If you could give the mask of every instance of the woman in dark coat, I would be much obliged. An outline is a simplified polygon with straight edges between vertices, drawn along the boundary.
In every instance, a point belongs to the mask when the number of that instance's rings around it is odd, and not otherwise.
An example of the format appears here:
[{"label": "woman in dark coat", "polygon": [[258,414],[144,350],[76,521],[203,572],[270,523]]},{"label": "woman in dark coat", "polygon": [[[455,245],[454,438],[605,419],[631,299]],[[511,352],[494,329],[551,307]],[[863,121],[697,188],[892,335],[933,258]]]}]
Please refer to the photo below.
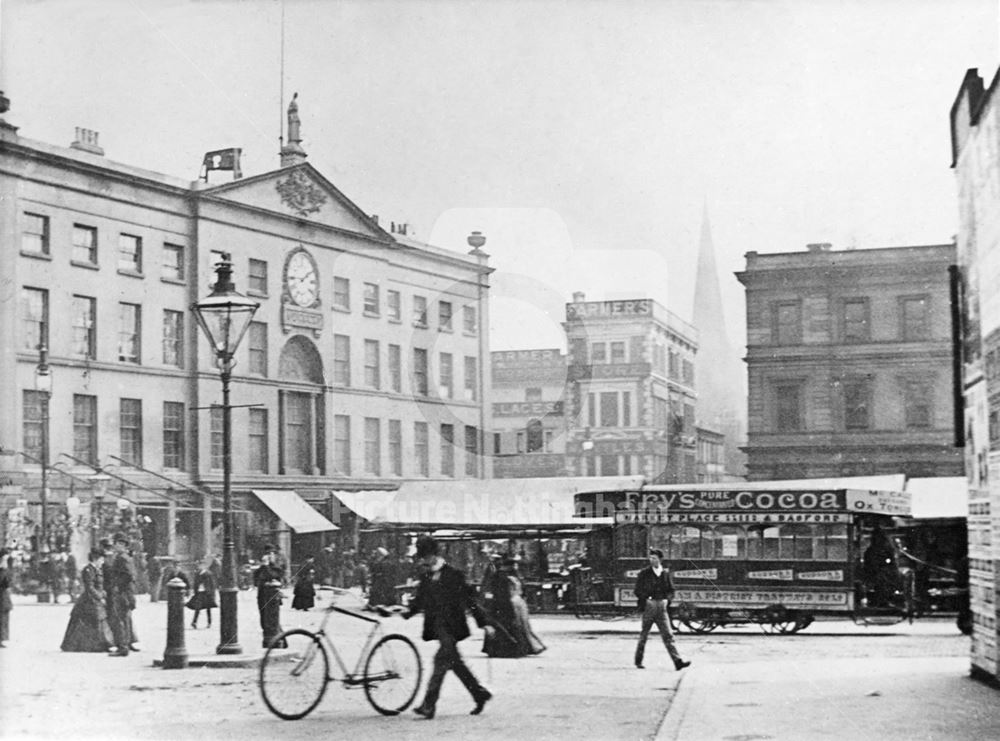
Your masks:
[{"label": "woman in dark coat", "polygon": [[69,652],[104,652],[114,645],[114,638],[108,619],[102,569],[104,554],[99,548],[90,551],[88,564],[83,568],[80,575],[82,591],[71,613],[70,619],[60,649]]},{"label": "woman in dark coat", "polygon": [[305,611],[311,609],[315,603],[315,570],[313,566],[313,560],[311,557],[301,568],[297,577],[293,591],[292,609]]},{"label": "woman in dark coat", "polygon": [[9,642],[9,616],[12,609],[12,603],[10,595],[10,580],[8,564],[8,551],[4,548],[0,548],[0,647],[5,647],[8,640]]},{"label": "woman in dark coat", "polygon": [[212,616],[211,609],[218,606],[216,598],[216,579],[211,569],[212,557],[206,557],[203,561],[202,566],[195,578],[193,593],[185,605],[194,611],[191,627],[197,629],[198,618],[201,610],[205,610],[207,614],[207,628],[212,626]]}]

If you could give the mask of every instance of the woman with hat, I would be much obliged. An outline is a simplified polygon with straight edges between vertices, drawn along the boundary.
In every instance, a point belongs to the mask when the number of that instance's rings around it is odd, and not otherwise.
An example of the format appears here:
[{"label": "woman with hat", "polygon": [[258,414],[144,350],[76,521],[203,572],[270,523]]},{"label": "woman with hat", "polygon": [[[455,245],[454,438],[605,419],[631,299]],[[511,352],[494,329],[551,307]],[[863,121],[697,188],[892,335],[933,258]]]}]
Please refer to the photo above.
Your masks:
[{"label": "woman with hat", "polygon": [[523,597],[523,586],[517,570],[518,557],[507,555],[501,560],[496,577],[493,581],[493,592],[489,615],[491,622],[498,630],[484,641],[484,652],[491,657],[498,658],[504,657],[514,658],[541,653],[546,648],[531,628],[527,604]]}]

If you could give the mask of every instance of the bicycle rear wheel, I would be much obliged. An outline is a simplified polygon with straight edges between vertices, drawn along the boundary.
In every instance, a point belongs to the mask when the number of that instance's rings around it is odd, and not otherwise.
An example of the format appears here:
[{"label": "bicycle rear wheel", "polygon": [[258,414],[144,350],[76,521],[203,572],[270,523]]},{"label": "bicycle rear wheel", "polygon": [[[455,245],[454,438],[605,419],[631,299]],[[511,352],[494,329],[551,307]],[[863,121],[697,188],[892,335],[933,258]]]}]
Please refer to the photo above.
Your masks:
[{"label": "bicycle rear wheel", "polygon": [[[329,662],[326,650],[321,639],[315,634],[303,629],[293,629],[284,632],[273,641],[261,661],[259,675],[260,690],[265,704],[277,716],[286,720],[295,720],[304,717],[318,705],[324,695],[329,677]],[[278,647],[287,644],[287,649]]]},{"label": "bicycle rear wheel", "polygon": [[419,689],[422,673],[421,661],[416,648],[410,639],[402,635],[392,634],[379,639],[367,657],[364,673],[364,689],[369,702],[382,715],[395,715],[406,709],[413,701]]}]

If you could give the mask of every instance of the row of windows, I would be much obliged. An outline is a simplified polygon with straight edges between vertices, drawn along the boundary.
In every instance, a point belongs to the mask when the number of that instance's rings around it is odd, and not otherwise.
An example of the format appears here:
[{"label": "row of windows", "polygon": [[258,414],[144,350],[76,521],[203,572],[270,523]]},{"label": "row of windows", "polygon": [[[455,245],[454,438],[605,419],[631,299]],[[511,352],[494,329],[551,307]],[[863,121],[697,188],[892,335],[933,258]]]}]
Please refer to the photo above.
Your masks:
[{"label": "row of windows", "polygon": [[616,546],[619,556],[630,557],[646,553],[648,548],[661,549],[668,560],[775,560],[846,561],[848,552],[847,524],[822,523],[817,524],[739,525],[631,525],[622,527],[617,531]]},{"label": "row of windows", "polygon": [[[642,362],[645,337],[635,335],[628,340],[587,342],[580,338],[570,339],[570,362],[576,364],[590,364],[594,365],[638,363]],[[695,382],[695,371],[693,362],[661,342],[657,341],[652,346],[653,361],[652,370],[665,377],[691,385]]]},{"label": "row of windows", "polygon": [[[383,378],[381,341],[364,338],[363,343],[363,387],[375,389],[385,388],[395,392],[402,392],[402,349],[400,345],[387,343],[385,355],[387,378]],[[351,362],[351,338],[346,335],[334,335],[333,386],[352,387]],[[428,350],[423,348],[412,348],[411,364],[412,394],[420,396],[430,396],[430,385],[431,369]],[[448,399],[456,398],[455,381],[455,358],[452,353],[440,352],[437,359],[437,396]],[[475,401],[478,397],[478,364],[476,356],[464,356],[462,363],[462,398],[467,401]]]},{"label": "row of windows", "polygon": [[[49,216],[25,212],[21,248],[24,255],[51,256]],[[71,261],[76,264],[94,267],[98,266],[98,231],[96,227],[73,224]],[[117,251],[117,267],[121,271],[142,277],[144,269],[143,241],[141,237],[119,232]],[[185,247],[177,244],[164,243],[162,247],[160,273],[161,279],[182,283],[185,279]],[[259,296],[268,296],[268,262],[250,257],[248,264],[247,281],[248,294]],[[382,316],[382,303],[380,287],[374,283],[364,282],[362,299],[363,313],[369,316]],[[333,277],[333,306],[337,311],[351,312],[351,293],[350,278]],[[413,326],[428,328],[428,302],[426,296],[414,295],[412,306]],[[398,290],[387,290],[385,298],[386,311],[390,321],[402,321],[402,297]],[[453,303],[446,301],[438,301],[438,329],[444,331],[453,331]],[[462,307],[462,328],[466,334],[476,334],[478,328],[476,306],[467,305]],[[213,250],[210,257],[213,264],[223,260],[223,252]]]},{"label": "row of windows", "polygon": [[[844,379],[839,384],[839,400],[843,430],[862,430],[874,428],[873,399],[873,379],[868,376]],[[774,431],[779,432],[798,432],[806,429],[806,404],[805,383],[801,381],[779,381],[772,384],[774,419]],[[927,429],[933,426],[934,385],[930,381],[912,380],[900,383],[897,391],[902,395],[904,426],[908,429]]]},{"label": "row of windows", "polygon": [[[364,315],[377,317],[382,315],[382,305],[381,290],[379,284],[364,282],[362,288],[362,307]],[[333,279],[333,308],[339,311],[351,312],[351,282],[348,278],[336,276]],[[412,298],[411,315],[413,327],[428,328],[430,325],[428,317],[428,301],[425,296],[414,294]],[[401,292],[390,289],[385,292],[385,307],[387,318],[393,322],[403,322],[403,308]],[[438,300],[437,304],[438,310],[438,330],[450,332],[454,330],[454,307],[451,301]],[[466,305],[462,307],[462,329],[465,334],[475,335],[478,328],[476,306]]]},{"label": "row of windows", "polygon": [[[41,214],[24,212],[24,224],[21,237],[21,252],[27,255],[51,257],[51,241],[49,217]],[[70,259],[72,263],[90,267],[98,267],[99,246],[98,231],[96,227],[77,223],[72,226]],[[142,237],[120,231],[117,236],[116,254],[118,270],[142,276],[144,267],[144,250]],[[164,242],[161,257],[161,277],[167,280],[184,281],[184,246]]]},{"label": "row of windows", "polygon": [[[840,301],[837,325],[840,343],[866,343],[872,341],[870,301],[867,297],[844,298]],[[898,297],[898,338],[903,341],[917,341],[930,339],[929,308],[929,298],[925,296]],[[802,323],[802,302],[798,300],[774,302],[771,307],[772,335],[772,344],[787,345],[801,344],[803,340]]]},{"label": "row of windows", "polygon": [[[409,444],[407,460],[412,461],[413,470],[406,475],[430,476],[429,423],[413,422],[412,437],[405,441],[402,420],[365,417],[360,420],[363,443],[363,474],[379,476],[385,474],[404,476],[404,442]],[[98,461],[97,396],[74,394],[73,399],[73,457],[95,465]],[[119,457],[131,465],[144,466],[143,404],[141,399],[121,398],[119,402]],[[179,402],[164,402],[162,410],[163,469],[185,470],[185,405]],[[290,397],[283,406],[285,421],[282,437],[291,457],[286,468],[293,473],[306,469],[295,457],[308,449],[313,417]],[[248,411],[247,440],[247,467],[249,472],[269,473],[269,410],[251,407]],[[36,461],[41,460],[45,414],[45,397],[40,391],[24,390],[23,395],[23,444],[25,453]],[[333,466],[335,473],[351,475],[353,467],[351,452],[352,418],[348,415],[334,415]],[[223,469],[223,408],[214,405],[209,411],[210,469]],[[440,436],[440,476],[455,476],[455,424],[441,424],[438,431]],[[479,431],[475,426],[463,426],[464,474],[475,477],[478,473]]]},{"label": "row of windows", "polygon": [[[402,348],[399,344],[386,343],[385,356],[379,340],[363,339],[364,387],[402,392]],[[35,350],[43,345],[48,346],[49,302],[48,290],[26,287],[22,291],[23,349]],[[83,358],[97,359],[97,301],[95,297],[73,295],[72,300],[72,353]],[[142,363],[142,309],[140,305],[120,302],[118,308],[117,357],[120,362]],[[184,312],[164,309],[162,319],[162,363],[172,367],[184,368]],[[265,322],[251,322],[247,332],[248,373],[265,377],[269,375],[268,328]],[[333,385],[352,387],[351,337],[334,334]],[[456,398],[455,381],[455,357],[450,353],[440,352],[437,363],[438,378],[437,393],[441,398]],[[428,350],[415,347],[412,357],[413,394],[430,396]],[[464,356],[462,363],[462,399],[474,402],[478,397],[478,364],[476,356]],[[383,377],[383,357],[387,371]]]}]

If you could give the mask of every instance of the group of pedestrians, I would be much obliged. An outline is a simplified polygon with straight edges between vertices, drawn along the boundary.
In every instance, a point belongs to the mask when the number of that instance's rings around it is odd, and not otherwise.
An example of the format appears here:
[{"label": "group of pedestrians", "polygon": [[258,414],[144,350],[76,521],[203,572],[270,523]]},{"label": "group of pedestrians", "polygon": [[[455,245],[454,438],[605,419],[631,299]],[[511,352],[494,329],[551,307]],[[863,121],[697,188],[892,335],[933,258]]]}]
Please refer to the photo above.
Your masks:
[{"label": "group of pedestrians", "polygon": [[80,573],[82,591],[73,608],[61,646],[62,651],[77,652],[107,652],[111,656],[122,657],[140,649],[132,617],[136,604],[135,565],[128,551],[128,537],[120,532],[112,541],[103,538],[99,547],[90,551],[87,564]]}]

